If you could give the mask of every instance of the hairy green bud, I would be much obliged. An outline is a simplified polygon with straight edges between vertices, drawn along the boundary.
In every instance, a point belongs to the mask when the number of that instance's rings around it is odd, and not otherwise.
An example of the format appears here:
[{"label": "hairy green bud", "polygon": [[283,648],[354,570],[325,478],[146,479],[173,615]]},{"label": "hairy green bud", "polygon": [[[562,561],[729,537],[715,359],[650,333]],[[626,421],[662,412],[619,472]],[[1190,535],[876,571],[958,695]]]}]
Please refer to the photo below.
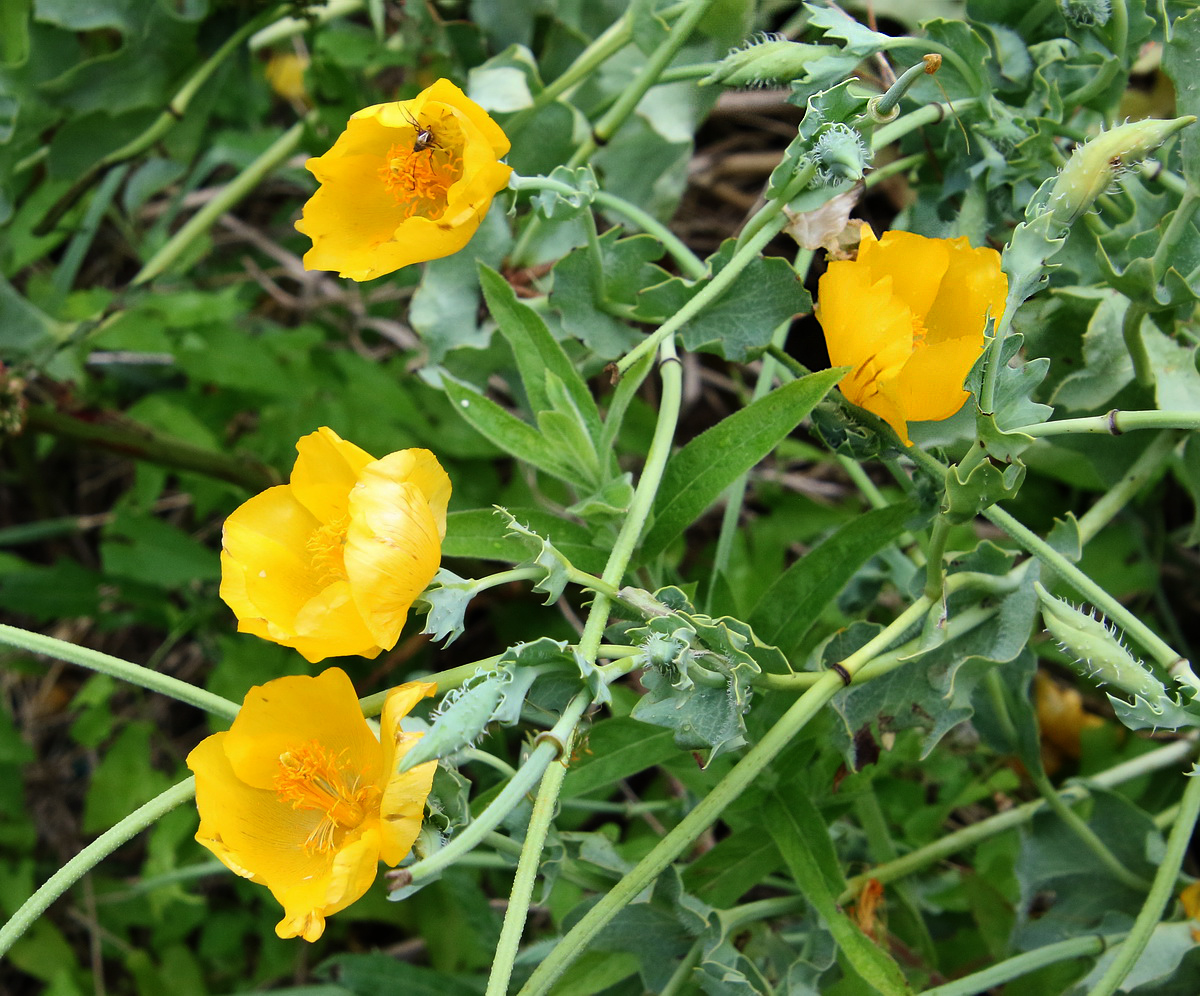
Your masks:
[{"label": "hairy green bud", "polygon": [[827,184],[832,184],[844,179],[855,180],[861,179],[869,164],[865,144],[859,132],[847,124],[835,122],[823,128],[812,146],[812,157],[818,165],[818,179]]},{"label": "hairy green bud", "polygon": [[718,83],[731,87],[785,85],[805,74],[807,65],[828,54],[828,50],[822,47],[789,41],[781,35],[762,33],[752,38],[742,47],[730,51],[712,73],[698,81],[702,85]]},{"label": "hairy green bud", "polygon": [[1079,28],[1105,25],[1110,18],[1112,9],[1110,0],[1060,0],[1059,6],[1064,17],[1070,25]]},{"label": "hairy green bud", "polygon": [[1068,226],[1090,209],[1096,198],[1108,189],[1120,172],[1143,159],[1174,133],[1196,121],[1196,117],[1190,115],[1168,120],[1146,119],[1118,126],[1100,134],[1075,150],[1051,190],[1047,204],[1055,220],[1064,226]]},{"label": "hairy green bud", "polygon": [[448,756],[475,742],[493,718],[501,702],[506,685],[512,681],[512,674],[505,671],[479,672],[457,689],[449,691],[432,715],[433,727],[401,760],[398,770],[404,772],[426,761]]},{"label": "hairy green bud", "polygon": [[1041,603],[1042,615],[1047,630],[1058,642],[1061,649],[1074,659],[1077,671],[1100,685],[1109,684],[1134,697],[1154,702],[1167,698],[1165,687],[1124,647],[1114,630],[1100,620],[1049,594],[1043,586],[1035,583],[1035,589]]}]

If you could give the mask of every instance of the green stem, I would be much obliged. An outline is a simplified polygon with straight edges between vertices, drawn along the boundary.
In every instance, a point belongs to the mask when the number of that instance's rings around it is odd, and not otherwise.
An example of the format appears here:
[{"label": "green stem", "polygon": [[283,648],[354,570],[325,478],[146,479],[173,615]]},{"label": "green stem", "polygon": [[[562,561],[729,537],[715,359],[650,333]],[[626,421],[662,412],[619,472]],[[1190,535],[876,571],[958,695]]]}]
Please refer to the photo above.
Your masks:
[{"label": "green stem", "polygon": [[307,125],[316,119],[316,111],[311,113],[294,125],[274,142],[253,162],[192,216],[153,256],[132,279],[130,286],[138,286],[158,276],[174,263],[193,241],[205,233],[222,215],[254,189],[264,176],[288,158],[300,143]]},{"label": "green stem", "polygon": [[[1177,441],[1174,432],[1163,432],[1150,443],[1120,480],[1095,503],[1077,522],[1081,541],[1085,544],[1099,533],[1118,513],[1151,479],[1156,477],[1162,466],[1171,458]],[[1200,421],[1200,413],[1196,415]]]},{"label": "green stem", "polygon": [[886,48],[890,50],[908,48],[918,48],[925,52],[936,53],[956,69],[974,92],[978,93],[985,89],[979,75],[956,50],[928,38],[916,38],[908,36],[899,36],[892,39]]},{"label": "green stem", "polygon": [[1118,435],[1129,431],[1151,429],[1174,429],[1194,430],[1200,428],[1200,412],[1179,410],[1143,411],[1121,411],[1115,409],[1104,415],[1057,420],[1023,426],[1008,431],[1032,436],[1036,438],[1070,434],[1097,434]]},{"label": "green stem", "polygon": [[194,797],[194,778],[189,778],[163,792],[133,812],[80,851],[39,887],[0,929],[0,956],[4,955],[48,907],[85,874],[138,833],[154,823],[168,812]]},{"label": "green stem", "polygon": [[[1008,513],[995,505],[984,510],[982,514],[1059,575],[1080,594],[1124,630],[1129,637],[1139,644],[1161,665],[1169,670],[1177,680],[1186,680],[1174,672],[1182,670],[1191,675],[1190,667],[1176,668],[1183,659],[1172,648],[1121,603],[1043,540]],[[1196,681],[1194,674],[1188,684]]]},{"label": "green stem", "polygon": [[105,415],[103,420],[91,421],[55,410],[47,406],[36,405],[28,408],[26,425],[32,430],[106,449],[139,460],[181,470],[197,472],[213,478],[227,481],[257,493],[281,482],[274,469],[243,456],[233,456],[201,448],[185,441],[157,432],[119,416]]},{"label": "green stem", "polygon": [[1108,969],[1089,992],[1087,996],[1109,996],[1116,992],[1143,952],[1171,897],[1188,846],[1200,814],[1200,769],[1192,768],[1180,804],[1180,812],[1168,838],[1165,852],[1158,866],[1151,891],[1141,909],[1131,930]]},{"label": "green stem", "polygon": [[1137,302],[1131,301],[1126,309],[1122,324],[1122,335],[1133,364],[1134,375],[1138,383],[1144,387],[1152,387],[1155,382],[1154,368],[1142,334],[1142,325],[1147,310]]},{"label": "green stem", "polygon": [[152,146],[182,119],[193,97],[232,52],[261,26],[276,19],[284,8],[280,6],[267,9],[241,27],[185,81],[165,109],[145,131],[122,147],[107,154],[87,170],[55,203],[34,229],[35,235],[46,235],[62,217],[94,183],[99,175],[112,166],[133,158]]},{"label": "green stem", "polygon": [[[1036,799],[963,828],[887,863],[873,867],[847,880],[846,887],[836,901],[843,904],[853,899],[871,878],[886,884],[913,874],[946,858],[1009,830],[1027,824],[1047,803],[1042,799]],[[1185,738],[1141,755],[1090,778],[1089,784],[1104,788],[1110,788],[1157,770],[1176,765],[1196,752],[1195,738]],[[1067,801],[1076,801],[1089,795],[1088,786],[1074,783],[1058,793]]]},{"label": "green stem", "polygon": [[924,163],[928,157],[926,153],[921,152],[899,158],[888,163],[884,164],[873,170],[865,177],[863,182],[866,189],[870,189],[885,180],[892,176],[906,172],[911,169]]},{"label": "green stem", "polygon": [[247,46],[252,53],[274,44],[309,31],[316,25],[321,25],[335,19],[355,13],[364,7],[366,0],[326,0],[326,2],[305,6],[305,17],[285,17],[261,29],[250,38]]},{"label": "green stem", "polygon": [[939,514],[933,521],[929,540],[926,551],[926,581],[924,587],[924,596],[934,602],[940,601],[943,595],[945,577],[944,573],[945,567],[944,561],[946,544],[951,526],[949,521],[945,515]]},{"label": "green stem", "polygon": [[874,100],[869,107],[878,120],[885,121],[892,116],[900,101],[921,76],[928,75],[928,65],[924,60],[912,66],[901,74],[883,95]]},{"label": "green stem", "polygon": [[1189,186],[1185,178],[1178,174],[1166,169],[1161,160],[1151,158],[1142,163],[1140,169],[1141,174],[1149,180],[1157,182],[1176,195],[1182,197],[1188,192]]},{"label": "green stem", "polygon": [[1102,954],[1112,944],[1123,938],[1124,934],[1103,937],[1094,935],[1075,938],[1050,944],[1013,957],[975,973],[923,991],[919,996],[976,996],[1042,968],[1065,961]]},{"label": "green stem", "polygon": [[0,623],[0,643],[84,667],[167,696],[196,707],[211,714],[232,720],[241,708],[234,702],[178,679],[107,654],[37,633]]},{"label": "green stem", "polygon": [[590,697],[582,691],[572,699],[553,728],[541,737],[525,762],[513,777],[480,814],[444,847],[430,856],[408,867],[408,881],[414,884],[437,877],[441,872],[481,843],[540,781],[548,766],[561,756],[561,751],[569,741],[580,719],[590,704]]},{"label": "green stem", "polygon": [[679,266],[684,275],[691,279],[701,279],[706,273],[705,264],[668,228],[651,215],[632,203],[605,191],[596,191],[594,200],[596,204],[623,216],[643,231],[657,238]]},{"label": "green stem", "polygon": [[1051,809],[1067,827],[1101,863],[1113,878],[1139,894],[1149,892],[1150,883],[1129,870],[1112,852],[1087,824],[1056,791],[1045,775],[1040,771],[1029,771],[1030,777],[1039,794]]},{"label": "green stem", "polygon": [[1172,216],[1153,257],[1152,268],[1156,280],[1161,281],[1168,269],[1180,242],[1191,227],[1192,219],[1200,205],[1200,193],[1189,187]]},{"label": "green stem", "polygon": [[89,204],[82,220],[79,224],[53,276],[52,284],[60,299],[65,297],[71,290],[79,270],[96,235],[100,225],[128,171],[127,165],[110,172],[103,180]]},{"label": "green stem", "polygon": [[929,104],[903,115],[894,121],[875,130],[871,140],[871,148],[877,151],[898,140],[909,133],[926,125],[937,123],[944,119],[948,113],[961,111],[979,103],[979,98],[965,98],[957,101],[953,106],[943,103]]},{"label": "green stem", "polygon": [[[788,709],[786,713],[734,767],[650,852],[583,916],[537,967],[521,991],[521,996],[539,996],[549,991],[557,978],[571,965],[606,924],[687,849],[762,772],[773,759],[845,684],[839,673],[831,671],[826,673]],[[840,664],[850,678],[876,654],[881,653],[928,611],[931,603],[922,597],[871,641]]]},{"label": "green stem", "polygon": [[[568,768],[565,763],[550,765],[542,779],[526,832],[500,934],[493,959],[485,996],[506,996],[525,924],[542,853],[550,826],[554,818],[558,798]],[[570,757],[572,734],[564,744],[564,758]]]},{"label": "green stem", "polygon": [[685,988],[691,980],[692,973],[701,958],[706,942],[702,936],[695,941],[683,958],[661,991],[660,996],[680,996],[685,992]]}]

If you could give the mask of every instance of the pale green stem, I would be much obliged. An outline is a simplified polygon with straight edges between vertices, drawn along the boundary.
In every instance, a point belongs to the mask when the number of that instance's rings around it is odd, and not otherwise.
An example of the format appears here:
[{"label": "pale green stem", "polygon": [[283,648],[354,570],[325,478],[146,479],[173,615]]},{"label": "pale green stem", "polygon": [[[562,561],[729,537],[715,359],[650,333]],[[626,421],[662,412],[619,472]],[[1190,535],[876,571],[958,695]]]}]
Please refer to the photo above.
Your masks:
[{"label": "pale green stem", "polygon": [[904,173],[916,166],[921,165],[927,160],[928,156],[922,152],[902,157],[872,170],[864,179],[864,188],[869,189],[894,175]]},{"label": "pale green stem", "polygon": [[481,843],[540,781],[548,766],[560,757],[575,728],[591,701],[586,693],[581,692],[572,699],[553,728],[539,737],[539,741],[522,766],[486,809],[437,852],[407,868],[409,882],[416,883],[433,878]]},{"label": "pale green stem", "polygon": [[[844,685],[843,678],[833,671],[828,671],[794,703],[777,723],[741,759],[734,767],[650,852],[586,913],[539,965],[521,991],[522,996],[540,996],[550,990],[556,980],[579,956],[604,926],[688,848],[761,773],[772,760]],[[931,603],[922,597],[865,646],[842,662],[841,667],[850,678],[876,654],[881,653],[929,611]]]},{"label": "pale green stem", "polygon": [[1171,457],[1177,441],[1174,433],[1164,432],[1150,443],[1116,485],[1102,495],[1078,521],[1078,526],[1081,542],[1085,544],[1099,533],[1118,513],[1127,503],[1133,499]]},{"label": "pale green stem", "polygon": [[928,38],[915,38],[907,36],[897,36],[887,46],[888,50],[907,48],[917,48],[925,52],[939,54],[959,72],[977,94],[984,88],[978,71],[970,66],[956,50]]},{"label": "pale green stem", "polygon": [[544,578],[546,574],[546,569],[537,566],[516,568],[471,581],[477,593],[492,588],[517,581],[539,579]]},{"label": "pale green stem", "polygon": [[[613,194],[597,190],[593,196],[593,202],[625,218],[642,230],[658,239],[688,277],[695,280],[703,277],[706,271],[704,263],[665,225],[637,206]],[[525,177],[514,174],[510,177],[509,188],[519,192],[541,189],[556,191],[566,197],[578,196],[580,192],[568,184],[543,176]]]},{"label": "pale green stem", "polygon": [[329,0],[325,3],[305,7],[306,16],[302,18],[285,17],[255,33],[248,42],[249,51],[255,52],[281,41],[309,31],[313,24],[321,25],[334,19],[355,13],[365,5],[365,0]]},{"label": "pale green stem", "polygon": [[1152,888],[1128,935],[1108,969],[1089,992],[1087,996],[1110,996],[1117,991],[1142,954],[1172,895],[1185,854],[1200,814],[1200,776],[1195,768],[1188,777],[1180,805],[1180,811],[1168,837],[1165,853],[1158,865]]},{"label": "pale green stem", "polygon": [[131,281],[131,286],[138,286],[158,276],[176,261],[192,242],[206,232],[218,218],[253,190],[264,176],[288,158],[299,144],[307,124],[317,116],[312,112],[287,131],[212,199],[197,211],[140,270]]},{"label": "pale green stem", "polygon": [[1152,181],[1156,181],[1171,192],[1181,197],[1185,195],[1189,188],[1187,181],[1178,174],[1166,169],[1161,160],[1153,159],[1148,159],[1141,165],[1140,170],[1143,176]]},{"label": "pale green stem", "polygon": [[[566,763],[550,764],[542,779],[526,832],[500,934],[493,959],[485,996],[506,996],[525,924],[542,853],[550,826],[554,817],[559,794],[567,771]],[[564,759],[570,756],[573,732],[564,744]]]},{"label": "pale green stem", "polygon": [[900,101],[921,76],[927,75],[927,64],[923,61],[912,66],[901,74],[883,95],[873,100],[870,106],[871,112],[880,120],[886,120],[897,107]]},{"label": "pale green stem", "polygon": [[1013,957],[975,973],[923,991],[919,996],[974,996],[991,991],[996,987],[1045,967],[1065,961],[1102,954],[1108,946],[1121,940],[1125,935],[1118,934],[1104,937],[1094,935],[1075,938],[1047,945]]},{"label": "pale green stem", "polygon": [[160,794],[133,812],[80,851],[48,879],[13,915],[0,929],[0,956],[4,955],[50,905],[63,894],[85,874],[138,833],[178,806],[194,797],[194,778],[189,778]]},{"label": "pale green stem", "polygon": [[1078,592],[1143,648],[1178,681],[1200,691],[1200,681],[1191,670],[1189,663],[1121,603],[1043,540],[1008,513],[996,506],[984,510],[982,514],[1059,575]]},{"label": "pale green stem", "polygon": [[695,941],[683,958],[661,991],[660,996],[681,996],[685,992],[685,988],[691,981],[691,976],[703,953],[706,941],[702,936]]},{"label": "pale green stem", "polygon": [[1147,313],[1145,307],[1134,301],[1130,301],[1122,320],[1122,336],[1133,365],[1134,376],[1138,383],[1144,387],[1152,387],[1155,382],[1154,367],[1142,334],[1142,325]]},{"label": "pale green stem", "polygon": [[[948,857],[1029,822],[1046,804],[1043,799],[1036,799],[953,832],[929,844],[914,850],[897,859],[869,869],[847,880],[846,887],[836,901],[843,904],[853,899],[871,878],[886,884],[922,870]],[[1177,765],[1196,751],[1196,740],[1190,736],[1141,755],[1088,779],[1088,784],[1103,788],[1110,788],[1157,770]],[[1076,801],[1089,795],[1088,786],[1073,783],[1058,794],[1067,801]],[[860,679],[867,680],[864,672]]]},{"label": "pale green stem", "polygon": [[926,551],[926,579],[924,587],[924,595],[932,601],[938,601],[942,599],[945,577],[944,570],[945,549],[950,530],[950,523],[945,515],[939,514],[935,518],[931,528],[930,536]]},{"label": "pale green stem", "polygon": [[1147,411],[1120,411],[1115,409],[1104,415],[1057,420],[1024,426],[1009,430],[1015,434],[1023,434],[1035,437],[1046,437],[1065,434],[1095,434],[1118,435],[1128,431],[1150,429],[1175,429],[1194,430],[1200,428],[1200,412],[1177,410]]},{"label": "pale green stem", "polygon": [[240,708],[236,703],[186,682],[110,655],[37,633],[0,623],[0,643],[84,667],[167,696],[223,718],[233,720]]},{"label": "pale green stem", "polygon": [[903,115],[892,122],[876,129],[872,135],[871,146],[873,150],[879,150],[915,130],[924,126],[940,122],[949,114],[972,107],[979,103],[979,99],[972,97],[956,101],[953,105],[941,103],[929,104]]},{"label": "pale green stem", "polygon": [[1152,263],[1153,273],[1157,280],[1161,281],[1168,269],[1180,242],[1191,228],[1192,219],[1200,205],[1200,194],[1189,187],[1172,216],[1167,228],[1154,254]]}]

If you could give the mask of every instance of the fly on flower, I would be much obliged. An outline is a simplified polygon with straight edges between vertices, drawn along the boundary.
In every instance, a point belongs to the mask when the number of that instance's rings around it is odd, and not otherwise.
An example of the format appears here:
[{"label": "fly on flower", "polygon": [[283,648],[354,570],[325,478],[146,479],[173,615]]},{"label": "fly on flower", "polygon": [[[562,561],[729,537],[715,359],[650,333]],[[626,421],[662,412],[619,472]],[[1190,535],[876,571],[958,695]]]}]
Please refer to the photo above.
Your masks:
[{"label": "fly on flower", "polygon": [[506,135],[487,113],[444,78],[410,100],[375,105],[356,112],[327,154],[307,160],[306,167],[322,184],[305,206],[297,229],[313,239],[313,248],[303,257],[306,269],[332,270],[357,281],[369,280],[410,264],[447,256],[463,248],[477,229],[495,194],[506,186],[512,169],[499,161],[511,147]]}]

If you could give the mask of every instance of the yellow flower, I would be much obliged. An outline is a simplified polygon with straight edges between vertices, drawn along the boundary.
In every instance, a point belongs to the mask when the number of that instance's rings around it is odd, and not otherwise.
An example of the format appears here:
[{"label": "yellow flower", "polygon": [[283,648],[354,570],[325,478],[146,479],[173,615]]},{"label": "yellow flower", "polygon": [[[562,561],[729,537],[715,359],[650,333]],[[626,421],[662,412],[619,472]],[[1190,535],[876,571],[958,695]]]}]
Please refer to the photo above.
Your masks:
[{"label": "yellow flower", "polygon": [[451,484],[434,455],[425,449],[403,449],[379,460],[324,427],[297,442],[298,456],[288,485],[273,487],[244,503],[226,519],[223,535],[221,596],[238,617],[238,629],[295,649],[312,662],[339,655],[374,656],[396,644],[412,602],[426,588],[438,569]]},{"label": "yellow flower", "polygon": [[380,860],[393,867],[406,856],[419,832],[437,761],[426,762],[398,775],[398,763],[422,736],[400,730],[399,721],[420,699],[436,692],[433,683],[411,682],[390,690],[381,719],[381,741],[364,721],[352,683],[343,670],[330,668],[317,677],[289,676],[251,688],[229,731],[208,736],[189,754],[186,762],[195,775],[200,825],[195,838],[236,874],[267,886],[285,910],[275,932],[282,938],[298,936],[313,942],[323,934],[325,917],[346,908],[364,894],[375,878]]},{"label": "yellow flower", "polygon": [[463,248],[477,229],[495,194],[506,186],[512,168],[498,161],[511,147],[499,125],[449,81],[440,79],[413,99],[371,106],[355,113],[333,147],[324,156],[308,159],[306,166],[322,185],[307,203],[297,229],[313,239],[313,248],[303,257],[306,269],[332,270],[357,281],[369,280],[413,263],[447,256]]},{"label": "yellow flower", "polygon": [[907,421],[942,420],[956,413],[968,396],[962,384],[983,348],[987,315],[999,321],[1007,293],[1007,280],[1000,267],[1000,254],[989,248],[971,249],[966,238],[936,239],[905,232],[886,232],[878,241],[865,223],[857,261],[833,261],[819,282],[815,314],[823,328],[832,365],[853,367],[838,385],[847,399],[885,420],[908,446]]},{"label": "yellow flower", "polygon": [[305,85],[304,76],[310,62],[307,56],[289,52],[273,54],[265,68],[265,76],[273,91],[286,100],[309,105],[311,101]]}]

